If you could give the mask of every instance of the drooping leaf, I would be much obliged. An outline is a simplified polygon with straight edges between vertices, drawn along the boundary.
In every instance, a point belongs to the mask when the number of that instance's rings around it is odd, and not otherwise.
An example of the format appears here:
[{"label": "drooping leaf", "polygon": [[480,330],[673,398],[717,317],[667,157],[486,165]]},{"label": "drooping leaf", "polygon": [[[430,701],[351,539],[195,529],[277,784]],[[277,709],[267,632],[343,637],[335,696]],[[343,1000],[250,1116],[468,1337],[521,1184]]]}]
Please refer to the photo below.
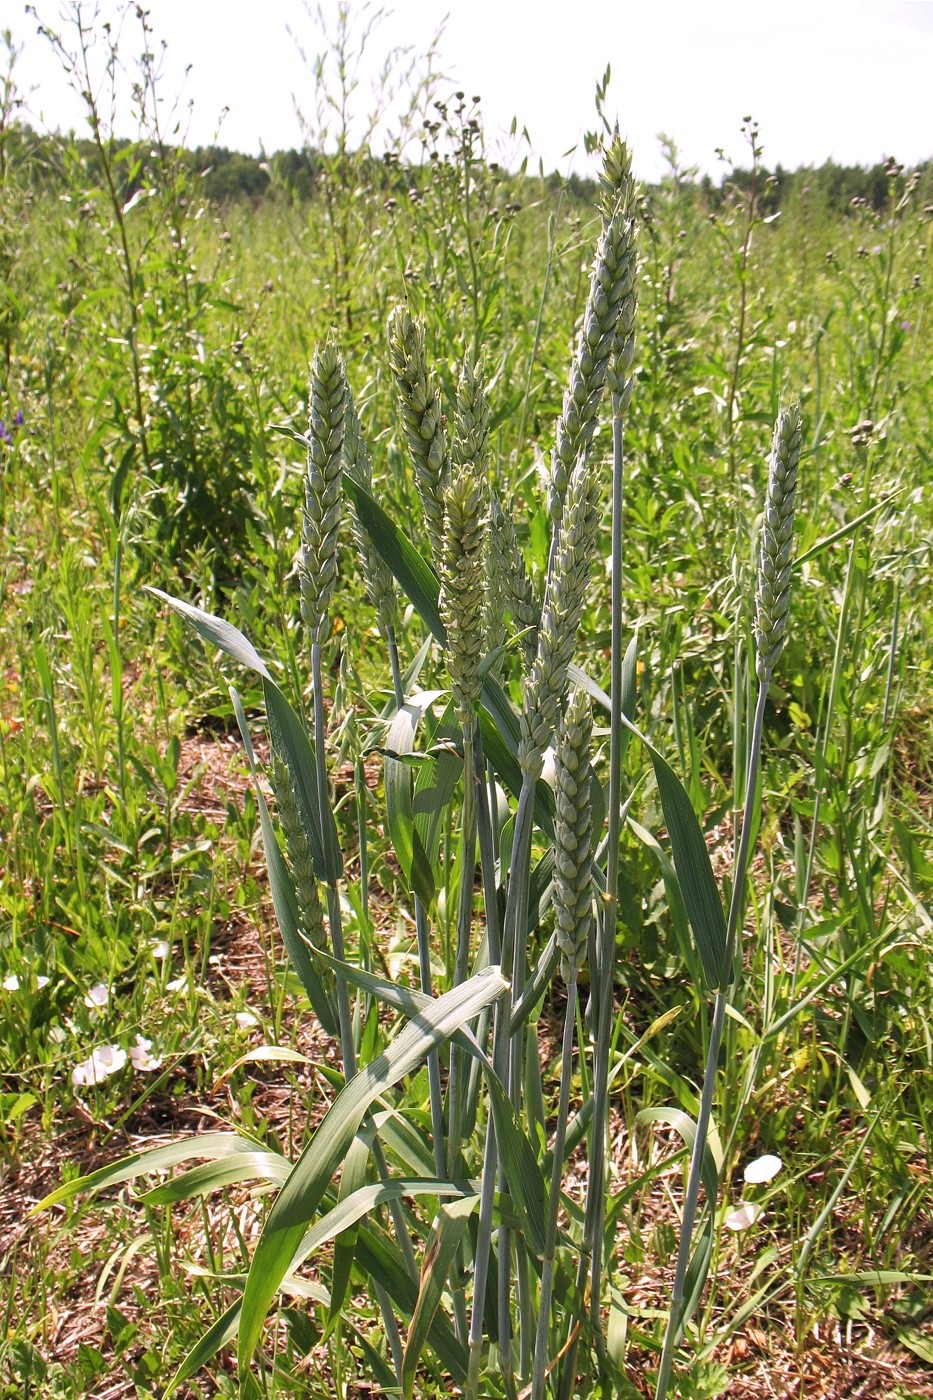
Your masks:
[{"label": "drooping leaf", "polygon": [[169,605],[178,614],[210,645],[223,651],[233,659],[257,673],[264,679],[271,679],[271,675],[261,657],[247,637],[230,623],[155,587],[147,586],[147,591]]},{"label": "drooping leaf", "polygon": [[258,1180],[276,1186],[284,1185],[292,1169],[292,1163],[277,1153],[264,1150],[232,1153],[218,1161],[207,1163],[189,1170],[139,1196],[141,1202],[151,1205],[166,1205],[209,1193],[241,1182]]},{"label": "drooping leaf", "polygon": [[334,997],[315,968],[311,950],[301,934],[298,905],[291,876],[277,839],[267,805],[258,780],[258,773],[246,716],[239,696],[234,687],[230,686],[231,698],[254,780],[254,788],[276,919],[289,960],[308,996],[316,1016],[327,1033],[336,1036],[338,1032],[338,1018]]},{"label": "drooping leaf", "polygon": [[41,1200],[30,1210],[30,1216],[87,1192],[93,1192],[134,1179],[139,1176],[168,1169],[185,1161],[200,1158],[215,1160],[236,1153],[256,1150],[257,1144],[237,1133],[206,1133],[150,1150],[132,1154],[85,1176],[63,1184]]}]

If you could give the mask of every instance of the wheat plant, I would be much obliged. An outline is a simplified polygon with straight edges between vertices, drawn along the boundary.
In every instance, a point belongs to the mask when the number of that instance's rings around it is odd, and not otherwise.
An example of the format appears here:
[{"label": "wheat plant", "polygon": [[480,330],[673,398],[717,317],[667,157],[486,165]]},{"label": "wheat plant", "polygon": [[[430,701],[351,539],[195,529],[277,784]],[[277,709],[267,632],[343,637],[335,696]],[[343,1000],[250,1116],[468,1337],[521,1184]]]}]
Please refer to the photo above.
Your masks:
[{"label": "wheat plant", "polygon": [[[339,1041],[342,1068],[333,1101],[294,1162],[237,1134],[216,1133],[134,1158],[60,1187],[43,1205],[192,1159],[208,1161],[148,1194],[154,1204],[248,1179],[273,1194],[240,1296],[193,1348],[170,1382],[170,1392],[236,1337],[241,1391],[246,1394],[275,1299],[301,1289],[300,1267],[310,1260],[329,1281],[328,1330],[345,1314],[352,1274],[366,1276],[383,1315],[384,1350],[366,1344],[375,1381],[408,1397],[420,1392],[423,1376],[450,1377],[469,1396],[565,1396],[620,1375],[605,1336],[605,1306],[615,1267],[615,1224],[607,1225],[608,1109],[613,1072],[620,852],[632,793],[624,791],[624,755],[634,735],[652,766],[705,990],[716,993],[705,1081],[686,1196],[680,1253],[656,1393],[666,1394],[678,1342],[700,1294],[708,1252],[685,1288],[701,1179],[715,1192],[706,1152],[718,1054],[741,921],[766,698],[787,625],[800,417],[789,408],[777,420],[761,544],[754,630],[760,686],[728,923],[697,816],[683,782],[634,721],[635,639],[626,636],[623,574],[624,429],[634,387],[637,198],[627,147],[613,134],[604,146],[599,238],[568,386],[556,430],[544,508],[551,527],[542,599],[538,600],[511,511],[490,476],[489,409],[481,365],[464,359],[449,441],[439,381],[430,370],[425,324],[405,306],[392,314],[388,343],[400,422],[423,512],[410,537],[376,501],[372,458],[335,341],[329,341],[313,358],[307,431],[287,430],[306,450],[300,554],[300,611],[310,664],[310,726],[242,631],[179,599],[167,599],[198,633],[260,679],[271,746],[272,813],[258,785],[256,794],[275,910],[288,956],[323,1028]],[[414,923],[418,982],[374,972],[345,933],[346,910],[367,907],[340,845],[322,660],[341,583],[339,542],[345,503],[389,671],[388,704],[370,739],[384,757],[384,816]],[[612,515],[610,695],[575,661],[608,499]],[[557,1105],[546,1108],[537,1016],[550,988],[563,1002]],[[569,1155],[585,1138],[589,1171],[583,1200],[565,1195]],[[427,1108],[414,1114],[396,1087],[426,1067]],[[606,392],[611,406],[612,471],[604,473],[598,431]],[[594,703],[608,712],[608,762],[593,750]],[[231,698],[257,778],[248,718],[235,688]],[[585,1093],[573,1115],[575,1046]],[[590,990],[584,1016],[579,987],[586,972]]]}]

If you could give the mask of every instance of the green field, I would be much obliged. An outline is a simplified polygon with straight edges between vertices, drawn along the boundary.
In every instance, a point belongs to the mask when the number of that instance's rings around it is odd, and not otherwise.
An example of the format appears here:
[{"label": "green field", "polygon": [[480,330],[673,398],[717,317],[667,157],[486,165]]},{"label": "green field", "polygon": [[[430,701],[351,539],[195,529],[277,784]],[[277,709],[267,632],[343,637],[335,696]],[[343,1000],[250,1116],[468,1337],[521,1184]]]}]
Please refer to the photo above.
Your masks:
[{"label": "green field", "polygon": [[[385,131],[385,157],[338,146],[227,166],[224,188],[160,126],[151,58],[139,59],[138,144],[113,140],[105,89],[96,88],[81,142],[38,137],[18,122],[15,71],[0,92],[0,998],[0,1396],[61,1397],[185,1396],[654,1396],[657,1388],[684,1397],[933,1396],[933,904],[931,327],[933,168],[772,172],[751,119],[721,187],[681,169],[672,144],[662,184],[635,189],[598,109],[590,178],[562,184],[487,148],[480,109],[461,96],[418,91],[410,141]],[[796,495],[768,464],[780,413],[785,461],[797,401],[802,421]],[[767,493],[793,549],[769,576],[759,551]],[[704,1105],[711,1110],[701,1181],[689,1158]],[[162,1156],[107,1175],[126,1156],[160,1148]]]}]

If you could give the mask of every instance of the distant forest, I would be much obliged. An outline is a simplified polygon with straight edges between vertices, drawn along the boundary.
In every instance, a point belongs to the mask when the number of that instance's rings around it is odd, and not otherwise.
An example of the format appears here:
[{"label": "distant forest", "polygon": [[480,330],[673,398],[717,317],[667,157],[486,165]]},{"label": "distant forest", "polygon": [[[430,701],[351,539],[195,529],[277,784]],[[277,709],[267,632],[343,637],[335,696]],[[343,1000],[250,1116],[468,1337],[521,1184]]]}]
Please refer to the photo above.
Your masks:
[{"label": "distant forest", "polygon": [[[199,196],[215,204],[285,197],[298,202],[312,200],[328,176],[333,177],[338,157],[308,149],[279,151],[259,158],[221,146],[164,150],[159,158],[179,161],[187,178],[196,180]],[[867,167],[839,165],[830,160],[819,166],[787,170],[779,164],[772,170],[762,167],[759,206],[762,212],[775,212],[798,197],[815,196],[827,212],[841,213],[864,204],[881,214],[907,172],[892,184],[890,160]],[[89,187],[104,180],[96,145],[89,139],[37,134],[27,125],[14,125],[3,133],[0,165],[17,164],[21,181],[37,189],[71,182],[75,161],[86,170]],[[381,157],[353,153],[344,157],[359,178],[364,174],[371,188],[384,189],[387,198],[424,183],[431,166],[404,164],[393,152]],[[747,188],[752,173],[741,169],[729,169],[718,182],[707,174],[697,179],[682,171],[675,175],[681,188],[693,187],[709,209],[718,208],[728,187]],[[125,173],[127,199],[144,186],[154,153],[145,144],[113,141]],[[554,172],[542,178],[550,191],[565,185],[570,195],[584,205],[596,199],[597,181],[575,174],[566,177]],[[925,191],[933,192],[933,160],[927,159],[912,172]],[[506,185],[511,177],[501,172]]]}]

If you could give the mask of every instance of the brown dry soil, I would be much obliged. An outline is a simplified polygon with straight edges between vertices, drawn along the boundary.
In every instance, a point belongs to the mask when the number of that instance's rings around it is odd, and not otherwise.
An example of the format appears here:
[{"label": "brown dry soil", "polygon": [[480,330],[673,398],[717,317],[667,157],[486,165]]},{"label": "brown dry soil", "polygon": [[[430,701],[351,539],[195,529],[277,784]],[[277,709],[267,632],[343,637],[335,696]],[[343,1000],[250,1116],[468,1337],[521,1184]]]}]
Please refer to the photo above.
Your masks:
[{"label": "brown dry soil", "polygon": [[[114,1130],[82,1113],[80,1105],[65,1105],[51,1135],[25,1123],[14,1156],[0,1163],[0,1273],[6,1305],[6,1338],[22,1328],[48,1362],[73,1363],[82,1348],[96,1348],[106,1360],[105,1378],[86,1393],[96,1400],[131,1400],[139,1394],[130,1372],[147,1356],[160,1357],[165,1318],[182,1307],[197,1311],[199,1303],[177,1260],[206,1267],[211,1263],[207,1241],[227,1269],[259,1232],[259,1209],[246,1193],[228,1192],[223,1203],[172,1211],[169,1249],[156,1249],[164,1240],[164,1219],[131,1203],[130,1193],[29,1219],[30,1208],[61,1181],[64,1163],[85,1173],[129,1153],[162,1145],[177,1137],[243,1121],[243,1108],[231,1078],[199,1092],[196,1076],[179,1066],[171,1091],[149,1097],[140,1111]],[[731,1377],[726,1394],[738,1400],[882,1400],[889,1396],[933,1397],[933,1370],[876,1331],[869,1321],[822,1321],[797,1344],[791,1302],[774,1305],[737,1329],[712,1359],[726,1367]],[[295,1153],[330,1101],[326,1082],[309,1066],[251,1065],[250,1122],[265,1122],[285,1151]],[[189,799],[221,824],[228,799],[241,800],[247,782],[241,751],[233,739],[202,734],[185,739],[181,768],[185,779],[201,772]],[[223,973],[212,990],[218,998],[245,984],[251,1004],[266,999],[269,929],[236,919],[220,932]],[[683,1179],[679,1162],[640,1198],[638,1224],[643,1236],[676,1221],[675,1200]],[[716,1273],[733,1305],[754,1290],[750,1276],[758,1254],[730,1240],[719,1259]],[[659,1271],[628,1275],[626,1298],[633,1309],[664,1309],[671,1278]],[[622,1123],[612,1123],[616,1190],[630,1183],[649,1161],[637,1162]],[[337,1063],[336,1047],[308,1021],[281,1038],[315,1059]],[[198,1400],[218,1393],[215,1376],[234,1373],[233,1359],[227,1355],[177,1392],[180,1400]],[[630,1345],[628,1375],[639,1394],[651,1395],[646,1376],[653,1358]],[[839,1241],[851,1236],[851,1258],[860,1256],[858,1203],[833,1223]],[[323,1354],[309,1354],[308,1374],[318,1373],[322,1394],[335,1393]],[[586,1182],[585,1156],[576,1154],[566,1189],[583,1194]],[[117,1355],[107,1302],[113,1302],[128,1325]],[[662,1129],[651,1144],[651,1154],[669,1155],[674,1145]],[[362,1380],[345,1393],[362,1400],[379,1392]],[[913,1240],[914,1254],[933,1260],[933,1240]],[[543,1051],[555,1051],[553,1027],[541,1020]],[[788,1254],[788,1243],[772,1236],[780,1254]],[[8,1380],[0,1346],[0,1381]],[[170,1373],[167,1365],[158,1372],[164,1383]],[[0,1387],[3,1400],[18,1392]]]}]

